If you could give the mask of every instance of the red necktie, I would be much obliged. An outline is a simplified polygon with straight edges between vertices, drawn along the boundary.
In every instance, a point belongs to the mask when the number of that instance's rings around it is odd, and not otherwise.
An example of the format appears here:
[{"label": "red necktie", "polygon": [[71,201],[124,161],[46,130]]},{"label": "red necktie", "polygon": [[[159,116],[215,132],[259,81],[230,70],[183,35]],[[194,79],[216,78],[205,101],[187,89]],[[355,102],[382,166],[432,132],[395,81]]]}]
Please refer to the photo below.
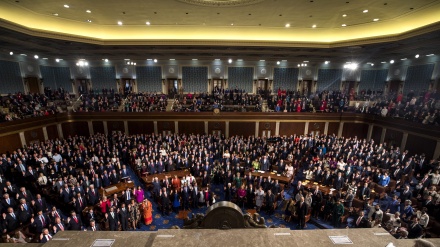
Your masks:
[{"label": "red necktie", "polygon": [[78,221],[76,217],[74,217],[74,220],[77,224],[78,222]]},{"label": "red necktie", "polygon": [[60,222],[59,226],[62,231],[64,231],[64,228],[62,224]]},{"label": "red necktie", "polygon": [[362,217],[359,217],[356,223],[357,226],[360,224]]},{"label": "red necktie", "polygon": [[81,197],[79,200],[81,208],[83,206]]},{"label": "red necktie", "polygon": [[42,222],[43,226],[45,226],[45,221],[43,216],[39,216],[42,218],[40,218]]}]

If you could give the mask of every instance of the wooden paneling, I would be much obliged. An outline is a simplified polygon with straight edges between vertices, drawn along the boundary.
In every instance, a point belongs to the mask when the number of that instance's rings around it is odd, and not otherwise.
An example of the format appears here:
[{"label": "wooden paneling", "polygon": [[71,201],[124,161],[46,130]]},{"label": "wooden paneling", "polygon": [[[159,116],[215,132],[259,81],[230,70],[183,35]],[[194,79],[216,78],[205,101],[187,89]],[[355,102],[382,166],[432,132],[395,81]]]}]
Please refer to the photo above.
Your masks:
[{"label": "wooden paneling", "polygon": [[353,137],[357,136],[357,138],[362,139],[366,138],[367,137],[368,127],[369,125],[365,123],[349,123],[345,122],[343,126],[342,136],[347,138],[348,137]]},{"label": "wooden paneling", "polygon": [[260,137],[263,136],[263,131],[265,131],[266,135],[265,133],[266,138],[268,135],[268,131],[270,131],[270,135],[273,136],[275,136],[276,126],[276,122],[259,122],[259,133],[258,133]]},{"label": "wooden paneling", "polygon": [[63,135],[65,139],[66,138],[69,136],[76,136],[74,135],[83,136],[88,136],[90,135],[87,122],[80,121],[82,122],[67,122],[62,124]]},{"label": "wooden paneling", "polygon": [[26,144],[29,145],[31,143],[35,143],[44,142],[44,136],[42,128],[38,128],[30,130],[24,132],[25,140],[26,140]]},{"label": "wooden paneling", "polygon": [[152,121],[129,121],[128,124],[128,130],[130,135],[137,134],[150,134],[154,133],[154,122]]},{"label": "wooden paneling", "polygon": [[57,127],[57,125],[49,125],[51,126],[46,126],[47,134],[48,134],[48,138],[49,140],[53,140],[59,138]]},{"label": "wooden paneling", "polygon": [[0,137],[0,155],[1,153],[5,153],[8,151],[12,151],[22,147],[19,135],[17,132],[16,134],[12,134]]},{"label": "wooden paneling", "polygon": [[407,140],[405,148],[407,151],[408,149],[411,156],[415,154],[422,155],[420,154],[424,153],[427,159],[425,160],[429,160],[433,157],[435,150],[435,148],[437,143],[435,140],[409,134]]},{"label": "wooden paneling", "polygon": [[338,135],[339,127],[339,122],[329,122],[327,133],[329,135],[334,135],[332,134]]},{"label": "wooden paneling", "polygon": [[381,136],[383,128],[379,126],[373,126],[372,134],[371,138],[376,144],[380,143]]},{"label": "wooden paneling", "polygon": [[204,122],[200,121],[179,121],[178,123],[178,127],[179,133],[183,133],[192,134],[190,133],[197,134],[203,134],[205,133]]},{"label": "wooden paneling", "polygon": [[314,132],[316,136],[316,132],[317,133],[320,135],[324,134],[325,124],[325,122],[309,122],[308,133],[308,134],[312,134],[310,133]]},{"label": "wooden paneling", "polygon": [[209,134],[212,134],[214,130],[215,131],[219,131],[222,133],[220,134],[225,134],[226,123],[222,121],[209,121],[208,124],[208,130]]},{"label": "wooden paneling", "polygon": [[98,133],[102,134],[106,133],[104,131],[104,126],[103,121],[92,121],[92,123],[94,134],[98,134]]},{"label": "wooden paneling", "polygon": [[289,136],[295,134],[299,135],[303,135],[304,134],[305,126],[305,122],[280,122],[279,132],[280,136],[285,136],[283,135]]},{"label": "wooden paneling", "polygon": [[158,121],[157,124],[158,132],[159,134],[163,133],[163,131],[174,133],[175,131],[175,126],[174,121]]},{"label": "wooden paneling", "polygon": [[403,132],[390,129],[387,129],[386,132],[384,142],[386,142],[388,147],[389,146],[400,147],[401,145],[402,140],[403,136]]},{"label": "wooden paneling", "polygon": [[107,126],[108,134],[112,134],[114,132],[112,131],[118,132],[120,132],[119,131],[123,133],[125,132],[124,123],[123,121],[107,121]]},{"label": "wooden paneling", "polygon": [[235,135],[247,137],[256,135],[255,134],[255,122],[229,122],[229,136],[233,136]]}]

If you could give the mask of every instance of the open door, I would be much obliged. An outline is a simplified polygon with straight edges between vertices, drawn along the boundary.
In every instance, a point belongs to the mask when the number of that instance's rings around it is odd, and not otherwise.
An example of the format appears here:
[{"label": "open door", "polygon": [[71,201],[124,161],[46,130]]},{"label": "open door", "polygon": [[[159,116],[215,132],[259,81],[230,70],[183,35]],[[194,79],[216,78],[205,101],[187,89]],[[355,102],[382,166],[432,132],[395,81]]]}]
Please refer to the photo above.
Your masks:
[{"label": "open door", "polygon": [[37,94],[41,93],[40,90],[40,85],[39,81],[37,77],[28,77],[26,78],[25,79],[25,83],[26,81],[28,86],[29,92],[30,93],[32,94],[37,93]]},{"label": "open door", "polygon": [[303,80],[302,85],[303,85],[302,90],[303,95],[309,96],[312,92],[313,88],[313,81],[311,80]]},{"label": "open door", "polygon": [[172,98],[179,93],[178,80],[177,78],[167,78],[167,80],[166,84],[169,97]]}]

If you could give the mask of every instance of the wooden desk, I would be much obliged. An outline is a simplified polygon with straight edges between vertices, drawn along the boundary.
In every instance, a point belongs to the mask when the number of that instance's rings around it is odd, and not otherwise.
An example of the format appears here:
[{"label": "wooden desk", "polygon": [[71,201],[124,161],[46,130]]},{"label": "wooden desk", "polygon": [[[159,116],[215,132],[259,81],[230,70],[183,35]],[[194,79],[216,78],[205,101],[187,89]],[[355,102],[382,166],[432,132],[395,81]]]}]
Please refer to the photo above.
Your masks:
[{"label": "wooden desk", "polygon": [[255,178],[259,178],[257,177],[262,176],[266,178],[270,176],[272,180],[277,180],[280,182],[278,183],[288,184],[291,179],[285,176],[281,175],[282,176],[277,176],[277,174],[269,172],[263,172],[265,173],[257,172],[253,172],[251,173]]},{"label": "wooden desk", "polygon": [[149,175],[147,176],[142,178],[142,180],[146,183],[147,187],[149,185],[151,185],[153,178],[156,177],[160,180],[158,181],[162,180],[167,176],[170,178],[174,178],[174,177],[176,174],[178,178],[181,178],[185,176],[190,175],[190,171],[188,170],[176,170],[178,171],[174,171],[158,174]]},{"label": "wooden desk", "polygon": [[108,197],[115,195],[113,194],[118,194],[124,191],[128,188],[130,188],[131,189],[135,187],[134,183],[131,181],[125,183],[123,182],[113,185],[104,188],[100,188],[99,191],[99,192],[101,196],[105,195]]}]

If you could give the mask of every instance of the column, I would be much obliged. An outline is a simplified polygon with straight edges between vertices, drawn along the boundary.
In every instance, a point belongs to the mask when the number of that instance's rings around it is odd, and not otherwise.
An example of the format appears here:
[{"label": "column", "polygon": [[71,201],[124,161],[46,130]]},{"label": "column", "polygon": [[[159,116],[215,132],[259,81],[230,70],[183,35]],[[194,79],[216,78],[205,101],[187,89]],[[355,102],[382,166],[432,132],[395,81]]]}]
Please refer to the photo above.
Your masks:
[{"label": "column", "polygon": [[208,128],[208,121],[205,121],[204,124],[204,131],[206,134],[210,134],[207,132],[209,131]]},{"label": "column", "polygon": [[[402,141],[400,146],[400,150],[405,150],[405,148],[407,141],[408,137],[408,133],[406,132],[403,133]],[[437,143],[438,145],[438,142]]]},{"label": "column", "polygon": [[341,121],[339,125],[338,133],[338,137],[341,137],[343,132],[343,128],[344,122]]},{"label": "column", "polygon": [[309,123],[310,122],[306,122],[305,125],[304,131],[304,135],[308,135]]},{"label": "column", "polygon": [[60,139],[64,139],[63,134],[63,132],[61,124],[58,123],[57,125],[57,129],[58,135]]},{"label": "column", "polygon": [[255,137],[258,137],[259,135],[259,122],[257,122],[259,121],[255,122]]},{"label": "column", "polygon": [[374,125],[375,124],[369,124],[369,126],[367,134],[367,141],[370,141],[371,139],[373,129]]},{"label": "column", "polygon": [[128,121],[124,121],[124,126],[125,134],[128,135],[129,135],[128,125]]},{"label": "column", "polygon": [[24,132],[19,132],[20,142],[21,140],[21,145],[22,147],[26,146],[26,140],[24,134]]},{"label": "column", "polygon": [[90,135],[94,135],[94,132],[93,125],[92,121],[87,121],[88,125],[88,127]]},{"label": "column", "polygon": [[153,122],[154,128],[154,132],[156,136],[158,133],[158,128],[157,121],[155,121]]},{"label": "column", "polygon": [[327,135],[328,133],[329,122],[325,122],[324,130],[324,134]]},{"label": "column", "polygon": [[380,141],[379,143],[384,143],[385,139],[386,132],[386,128],[383,128],[382,131]]},{"label": "column", "polygon": [[439,157],[440,157],[440,140],[437,140],[436,148],[435,149],[433,158],[436,159]]},{"label": "column", "polygon": [[226,121],[225,124],[225,137],[228,138],[229,138],[229,121]]},{"label": "column", "polygon": [[279,132],[280,122],[278,121],[276,122],[275,131],[275,136],[279,136]]},{"label": "column", "polygon": [[104,133],[106,135],[108,135],[108,130],[107,121],[103,121]]},{"label": "column", "polygon": [[49,138],[48,137],[47,128],[45,127],[42,128],[43,132],[44,139],[46,142]]},{"label": "column", "polygon": [[175,129],[175,133],[179,133],[178,125],[178,121],[174,121]]}]

